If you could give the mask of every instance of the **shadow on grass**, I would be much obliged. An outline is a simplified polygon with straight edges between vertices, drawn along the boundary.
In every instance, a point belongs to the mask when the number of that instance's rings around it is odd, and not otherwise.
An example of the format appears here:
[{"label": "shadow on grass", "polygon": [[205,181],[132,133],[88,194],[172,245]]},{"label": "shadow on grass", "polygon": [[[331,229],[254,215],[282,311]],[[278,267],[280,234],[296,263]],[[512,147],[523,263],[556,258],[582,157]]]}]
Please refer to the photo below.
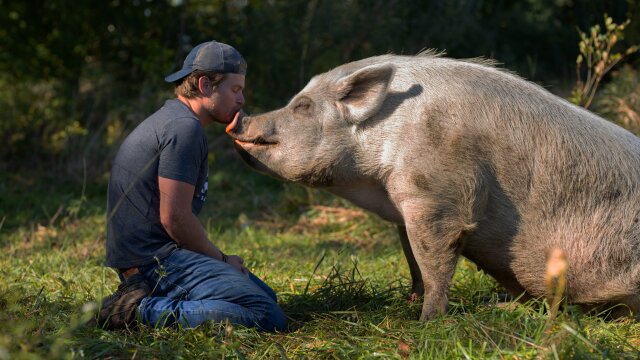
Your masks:
[{"label": "shadow on grass", "polygon": [[346,271],[337,265],[333,265],[329,273],[319,285],[312,285],[315,273],[324,259],[324,255],[318,263],[302,294],[283,295],[281,306],[290,319],[290,330],[294,331],[304,323],[321,314],[328,314],[338,316],[349,316],[356,312],[373,312],[378,311],[397,302],[398,289],[405,288],[401,286],[389,287],[382,291],[377,290],[369,280],[362,277],[355,261],[352,268]]}]

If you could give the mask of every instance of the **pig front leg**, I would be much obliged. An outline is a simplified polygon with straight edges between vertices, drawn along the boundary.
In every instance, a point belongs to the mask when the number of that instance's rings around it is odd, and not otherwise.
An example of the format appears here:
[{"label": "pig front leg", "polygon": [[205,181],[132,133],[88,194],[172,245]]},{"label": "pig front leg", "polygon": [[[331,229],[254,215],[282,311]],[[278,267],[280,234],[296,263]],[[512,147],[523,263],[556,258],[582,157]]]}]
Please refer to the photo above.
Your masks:
[{"label": "pig front leg", "polygon": [[455,270],[458,256],[459,240],[463,231],[447,216],[449,212],[444,209],[414,202],[408,202],[402,205],[402,210],[405,220],[405,225],[411,250],[420,271],[424,290],[424,301],[420,320],[424,321],[432,318],[436,315],[446,313],[448,306],[448,293],[450,282]]},{"label": "pig front leg", "polygon": [[424,289],[422,277],[418,263],[417,263],[413,254],[405,226],[400,225],[397,227],[403,251],[407,261],[409,267],[412,283],[411,293],[408,298],[408,302],[414,302],[424,293]]}]

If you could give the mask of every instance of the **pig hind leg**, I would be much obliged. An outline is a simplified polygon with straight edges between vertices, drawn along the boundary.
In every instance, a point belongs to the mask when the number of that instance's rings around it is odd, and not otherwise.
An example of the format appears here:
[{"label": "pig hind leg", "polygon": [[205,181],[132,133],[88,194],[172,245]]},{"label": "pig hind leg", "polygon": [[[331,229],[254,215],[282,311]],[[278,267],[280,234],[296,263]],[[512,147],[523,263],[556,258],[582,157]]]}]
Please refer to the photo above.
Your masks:
[{"label": "pig hind leg", "polygon": [[617,305],[612,308],[611,313],[611,318],[618,318],[634,316],[637,321],[640,315],[640,295],[636,294],[625,297],[620,300]]},{"label": "pig hind leg", "polygon": [[618,300],[599,304],[581,305],[582,310],[588,313],[600,315],[606,319],[618,319],[628,317],[633,317],[638,321],[640,321],[640,297],[639,293],[634,295],[630,295]]}]

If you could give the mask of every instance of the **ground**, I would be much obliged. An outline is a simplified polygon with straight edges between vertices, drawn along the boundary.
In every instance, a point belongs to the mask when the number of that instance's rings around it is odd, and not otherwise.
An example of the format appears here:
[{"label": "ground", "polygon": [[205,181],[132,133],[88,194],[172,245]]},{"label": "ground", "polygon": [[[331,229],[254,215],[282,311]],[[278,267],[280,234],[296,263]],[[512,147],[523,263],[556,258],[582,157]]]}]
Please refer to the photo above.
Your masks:
[{"label": "ground", "polygon": [[408,303],[406,297],[410,291],[410,276],[394,226],[325,193],[267,178],[246,168],[230,151],[221,150],[212,155],[208,202],[200,217],[214,242],[228,253],[244,256],[247,266],[275,289],[292,326],[288,333],[267,334],[225,324],[207,324],[194,329],[161,329],[145,328],[113,332],[84,326],[92,302],[117,288],[116,272],[103,267],[104,256],[106,175],[90,180],[79,174],[76,181],[62,181],[46,175],[20,171],[0,175],[0,359],[105,358],[182,358],[189,359],[218,358],[263,359],[332,358],[491,359],[546,358],[638,358],[640,354],[640,325],[630,320],[607,322],[596,316],[585,315],[567,306],[551,321],[545,301],[516,304],[499,304],[500,288],[492,278],[477,270],[474,264],[464,259],[459,262],[450,292],[450,313],[428,322],[419,322],[420,302]]}]

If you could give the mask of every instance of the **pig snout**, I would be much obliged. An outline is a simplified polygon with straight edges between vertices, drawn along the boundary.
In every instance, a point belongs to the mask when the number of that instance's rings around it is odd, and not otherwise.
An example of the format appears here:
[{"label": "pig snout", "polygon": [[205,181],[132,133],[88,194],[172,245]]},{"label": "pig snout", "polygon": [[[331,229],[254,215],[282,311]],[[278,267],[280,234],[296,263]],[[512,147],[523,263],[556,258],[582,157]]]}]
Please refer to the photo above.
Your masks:
[{"label": "pig snout", "polygon": [[227,134],[232,135],[236,132],[238,126],[239,120],[240,122],[241,116],[239,112],[237,112],[232,121],[226,126],[225,130]]},{"label": "pig snout", "polygon": [[233,138],[235,143],[243,147],[243,148],[261,146],[274,145],[278,144],[272,122],[265,118],[261,117],[244,117],[236,116],[231,123],[227,124],[225,131]]}]

